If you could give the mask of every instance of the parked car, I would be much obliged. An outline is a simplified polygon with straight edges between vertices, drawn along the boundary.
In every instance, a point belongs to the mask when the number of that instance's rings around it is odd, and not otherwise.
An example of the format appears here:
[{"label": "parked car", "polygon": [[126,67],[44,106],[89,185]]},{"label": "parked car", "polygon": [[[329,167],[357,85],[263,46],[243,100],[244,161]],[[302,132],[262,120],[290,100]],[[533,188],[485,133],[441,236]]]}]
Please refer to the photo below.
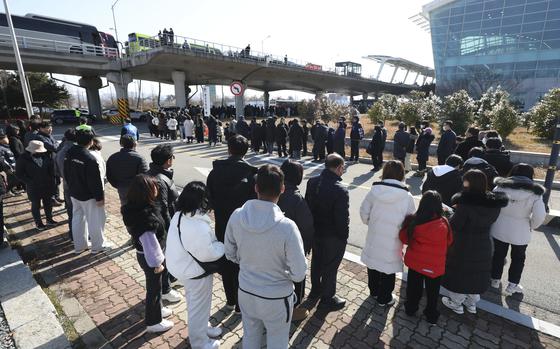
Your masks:
[{"label": "parked car", "polygon": [[[51,113],[50,117],[52,122],[58,125],[61,125],[65,123],[78,123],[79,119],[76,115],[75,109],[61,109],[59,110],[55,110]],[[91,124],[96,121],[96,116],[89,114],[81,113],[79,117],[85,117],[88,119],[88,123]]]},{"label": "parked car", "polygon": [[[132,120],[139,121],[145,121],[147,117],[147,112],[139,111],[137,111],[133,109],[129,109],[130,117]],[[107,119],[118,114],[118,109],[109,109],[104,111],[103,114],[105,119]]]}]

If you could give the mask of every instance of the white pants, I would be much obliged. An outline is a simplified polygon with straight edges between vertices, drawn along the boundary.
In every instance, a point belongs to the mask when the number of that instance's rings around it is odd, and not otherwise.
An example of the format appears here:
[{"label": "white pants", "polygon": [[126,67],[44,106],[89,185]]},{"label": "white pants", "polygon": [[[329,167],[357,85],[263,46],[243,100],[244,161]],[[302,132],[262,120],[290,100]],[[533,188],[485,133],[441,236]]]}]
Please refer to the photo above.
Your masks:
[{"label": "white pants", "polygon": [[262,340],[264,329],[266,329],[266,344],[267,349],[287,349],[289,344],[289,334],[293,312],[294,296],[288,298],[288,306],[287,308],[284,299],[274,300],[263,299],[238,290],[238,300],[242,315],[243,335],[242,341],[243,345],[243,349],[260,349],[262,346]]},{"label": "white pants", "polygon": [[188,331],[190,344],[193,349],[201,349],[212,340],[207,335],[208,322],[210,315],[212,299],[213,276],[210,275],[201,279],[194,280],[192,279],[182,280],[185,290],[185,296],[187,305]]},{"label": "white pants", "polygon": [[476,306],[477,302],[480,301],[480,295],[478,294],[462,294],[449,291],[449,296],[450,300],[458,306],[463,305],[463,304],[468,307],[475,306]]},{"label": "white pants", "polygon": [[412,171],[411,163],[411,159],[412,155],[411,153],[406,153],[404,166],[406,171]]},{"label": "white pants", "polygon": [[104,238],[103,233],[106,220],[106,215],[104,207],[98,207],[94,198],[86,201],[80,201],[72,197],[73,212],[72,223],[72,231],[74,246],[76,251],[80,251],[87,248],[88,236],[91,240],[92,250],[101,250],[104,244]]}]

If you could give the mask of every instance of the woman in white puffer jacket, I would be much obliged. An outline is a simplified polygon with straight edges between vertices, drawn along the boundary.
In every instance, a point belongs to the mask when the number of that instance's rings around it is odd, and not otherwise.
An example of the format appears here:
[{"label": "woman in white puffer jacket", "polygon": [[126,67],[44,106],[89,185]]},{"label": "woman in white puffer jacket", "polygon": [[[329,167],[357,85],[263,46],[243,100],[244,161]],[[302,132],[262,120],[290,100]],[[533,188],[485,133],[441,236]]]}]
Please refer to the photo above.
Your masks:
[{"label": "woman in white puffer jacket", "polygon": [[217,240],[208,213],[210,209],[207,187],[201,182],[190,182],[183,190],[177,201],[176,212],[171,221],[167,237],[165,254],[167,270],[184,284],[188,311],[189,338],[192,349],[212,349],[219,348],[219,341],[209,338],[221,335],[221,328],[211,327],[208,322],[210,316],[212,297],[213,278],[212,274],[206,276],[204,270],[197,261],[204,262],[211,262],[219,260],[224,254],[224,245]]},{"label": "woman in white puffer jacket", "polygon": [[403,182],[405,173],[403,164],[399,161],[389,161],[383,166],[382,181],[374,183],[370,191],[366,196],[360,207],[360,215],[363,223],[369,225],[365,245],[362,251],[361,260],[368,268],[368,285],[371,296],[377,299],[378,304],[382,306],[394,304],[395,300],[392,294],[395,284],[395,273],[403,271],[403,245],[399,238],[399,232],[405,217],[415,212],[414,199]]},{"label": "woman in white puffer jacket", "polygon": [[491,235],[494,241],[494,251],[492,265],[492,276],[491,285],[495,288],[499,288],[506,256],[511,244],[511,261],[508,278],[509,283],[505,290],[505,294],[523,293],[523,288],[519,284],[524,266],[526,250],[531,238],[532,230],[538,228],[544,221],[546,213],[543,197],[546,188],[533,182],[534,169],[530,165],[521,163],[514,166],[511,171],[510,178],[496,178],[494,192],[502,192],[507,194],[509,198],[508,205],[501,209],[499,217],[491,228]]}]

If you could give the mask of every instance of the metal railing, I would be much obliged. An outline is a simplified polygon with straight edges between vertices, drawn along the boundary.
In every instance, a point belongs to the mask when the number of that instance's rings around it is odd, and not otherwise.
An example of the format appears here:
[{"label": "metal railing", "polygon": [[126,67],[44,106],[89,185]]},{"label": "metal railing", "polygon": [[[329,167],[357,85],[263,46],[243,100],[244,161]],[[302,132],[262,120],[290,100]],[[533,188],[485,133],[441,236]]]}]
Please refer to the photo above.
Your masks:
[{"label": "metal railing", "polygon": [[[62,42],[60,41],[34,38],[28,37],[16,36],[18,44],[20,49],[32,49],[74,54],[93,56],[102,56],[114,59],[118,58],[118,49],[79,43]],[[12,40],[10,35],[0,34],[0,46],[7,46],[12,47]]]}]

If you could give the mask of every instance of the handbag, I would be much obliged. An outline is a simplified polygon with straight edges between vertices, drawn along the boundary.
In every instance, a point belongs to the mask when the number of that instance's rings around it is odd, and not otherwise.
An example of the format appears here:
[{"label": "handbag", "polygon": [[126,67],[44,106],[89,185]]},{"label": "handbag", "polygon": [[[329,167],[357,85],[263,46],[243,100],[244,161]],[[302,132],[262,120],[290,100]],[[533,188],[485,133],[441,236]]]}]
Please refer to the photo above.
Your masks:
[{"label": "handbag", "polygon": [[371,141],[366,149],[366,153],[370,155],[374,154],[373,153],[373,141]]},{"label": "handbag", "polygon": [[179,239],[181,244],[185,250],[195,261],[204,271],[204,273],[196,277],[192,278],[194,280],[201,279],[205,277],[221,271],[222,270],[223,262],[225,261],[225,257],[223,256],[219,259],[215,261],[207,262],[201,262],[185,248],[183,242],[182,242],[180,226],[181,220],[183,214],[180,213],[177,226],[178,230]]}]

